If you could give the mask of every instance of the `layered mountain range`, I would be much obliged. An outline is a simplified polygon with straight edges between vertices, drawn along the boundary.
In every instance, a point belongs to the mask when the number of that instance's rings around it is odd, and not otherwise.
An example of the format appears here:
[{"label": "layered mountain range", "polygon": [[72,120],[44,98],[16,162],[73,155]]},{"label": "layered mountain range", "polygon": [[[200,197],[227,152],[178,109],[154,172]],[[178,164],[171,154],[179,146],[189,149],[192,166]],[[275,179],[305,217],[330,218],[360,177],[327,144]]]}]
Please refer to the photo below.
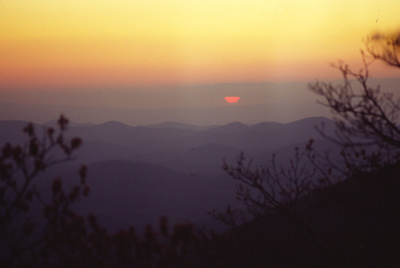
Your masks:
[{"label": "layered mountain range", "polygon": [[[65,138],[80,137],[84,143],[70,162],[50,168],[37,183],[42,188],[48,188],[51,180],[58,176],[62,177],[66,185],[71,185],[78,180],[77,170],[82,163],[88,166],[88,183],[91,188],[89,198],[80,202],[76,208],[83,212],[94,212],[104,224],[112,229],[124,228],[131,224],[142,225],[155,222],[162,215],[167,215],[173,221],[191,220],[206,228],[213,224],[207,214],[209,210],[222,208],[229,204],[238,206],[235,196],[235,181],[222,170],[223,161],[234,166],[240,153],[244,153],[247,159],[251,159],[253,168],[270,164],[272,154],[276,155],[279,163],[286,164],[293,155],[296,147],[303,151],[309,139],[313,138],[316,149],[323,151],[329,150],[334,145],[322,138],[316,128],[323,126],[326,133],[333,135],[335,123],[324,117],[312,117],[289,123],[264,122],[251,125],[235,122],[223,125],[198,126],[180,123],[168,122],[160,124],[134,127],[115,121],[98,124],[84,124],[70,123]],[[27,140],[21,130],[28,122],[20,121],[0,121],[0,146],[5,143],[20,144]],[[39,136],[45,127],[53,127],[57,122],[52,121],[42,125],[34,125]]]}]

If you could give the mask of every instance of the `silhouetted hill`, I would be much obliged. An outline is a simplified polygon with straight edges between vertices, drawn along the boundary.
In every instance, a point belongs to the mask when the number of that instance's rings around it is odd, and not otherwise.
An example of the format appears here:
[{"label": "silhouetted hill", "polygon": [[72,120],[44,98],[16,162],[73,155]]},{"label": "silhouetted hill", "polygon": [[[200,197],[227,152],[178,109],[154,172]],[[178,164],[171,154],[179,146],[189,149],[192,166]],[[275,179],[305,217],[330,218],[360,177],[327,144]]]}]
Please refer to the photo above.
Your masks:
[{"label": "silhouetted hill", "polygon": [[208,132],[213,133],[227,133],[231,134],[242,131],[246,130],[248,127],[248,126],[242,123],[238,122],[234,122],[221,126],[212,128],[208,130]]},{"label": "silhouetted hill", "polygon": [[190,124],[175,122],[165,122],[163,123],[150,125],[146,125],[146,127],[155,128],[177,128],[181,129],[200,130],[206,130],[211,128],[215,128],[217,126],[211,126],[213,125],[207,126],[199,126]]},{"label": "silhouetted hill", "polygon": [[[216,144],[220,144],[240,149],[246,152],[254,152],[271,151],[290,144],[308,141],[311,138],[316,138],[321,136],[315,129],[315,125],[320,125],[323,121],[326,125],[327,133],[332,134],[333,126],[334,123],[328,119],[320,117],[316,117],[303,121],[298,121],[286,124],[266,123],[248,127],[235,125],[222,126],[218,128],[218,132],[212,129],[189,136],[185,139],[180,141],[180,146],[187,148],[197,147],[203,144],[207,144],[211,143]],[[238,131],[232,131],[230,130],[232,126]]]},{"label": "silhouetted hill", "polygon": [[[119,159],[128,159],[157,164],[170,167],[176,170],[192,171],[207,170],[214,170],[220,167],[223,159],[231,160],[242,151],[259,163],[267,161],[266,155],[277,152],[282,148],[287,148],[304,145],[311,138],[317,139],[319,135],[315,129],[315,125],[319,125],[324,121],[328,133],[332,133],[333,122],[325,118],[315,117],[285,124],[269,122],[264,122],[250,126],[237,122],[224,125],[197,129],[190,127],[176,128],[177,123],[160,125],[151,127],[144,126],[134,127],[118,122],[112,121],[96,125],[84,125],[70,126],[66,133],[66,137],[79,137],[84,141],[80,151],[75,157],[77,162],[89,164],[97,161]],[[22,129],[27,123],[22,121],[0,121],[0,138],[11,142],[24,141]],[[37,125],[38,132],[42,128]]]},{"label": "silhouetted hill", "polygon": [[179,168],[180,162],[185,166],[179,169],[189,171],[195,174],[198,172],[211,173],[216,172],[220,173],[222,171],[222,167],[223,159],[226,159],[228,161],[234,161],[241,151],[241,150],[236,148],[219,144],[206,144],[193,148],[189,149],[181,154],[175,159],[171,159],[165,163],[170,167]]},{"label": "silhouetted hill", "polygon": [[219,144],[206,144],[183,151],[160,151],[148,152],[141,154],[137,154],[129,159],[133,160],[156,164],[168,167],[172,169],[188,172],[195,174],[200,171],[209,173],[221,170],[223,159],[233,160],[240,153],[239,149]]},{"label": "silhouetted hill", "polygon": [[131,105],[125,108],[119,107],[93,106],[59,105],[48,105],[25,103],[0,103],[0,120],[20,119],[43,124],[53,119],[55,115],[64,114],[68,116],[71,120],[78,119],[82,123],[91,123],[96,124],[112,120],[116,120],[127,124],[133,126],[157,124],[168,121],[179,122],[201,126],[220,125],[235,121],[242,122],[248,124],[254,124],[263,121],[273,121],[288,122],[306,117],[318,115],[324,115],[328,117],[329,113],[313,100],[310,100],[306,103],[286,103],[283,99],[279,103],[257,104],[251,104],[229,105],[223,102],[223,98],[217,99],[214,92],[212,97],[213,101],[218,100],[218,105],[204,103],[200,106],[172,108],[140,108],[136,109]]},{"label": "silhouetted hill", "polygon": [[[227,180],[218,180],[209,178],[190,176],[190,174],[181,172],[157,165],[130,161],[104,161],[88,165],[88,183],[91,187],[90,198],[81,203],[77,208],[82,211],[92,211],[108,226],[113,229],[123,228],[133,223],[142,227],[147,223],[156,223],[160,215],[167,215],[173,221],[190,219],[194,221],[206,218],[207,212],[211,210],[216,206],[221,206],[233,199],[233,189],[221,191],[219,185],[223,185],[223,189],[228,189]],[[69,180],[73,181],[78,179],[73,176]]]},{"label": "silhouetted hill", "polygon": [[107,160],[116,160],[123,159],[131,157],[132,153],[133,153],[131,149],[125,147],[125,146],[108,142],[98,141],[85,141],[81,146],[78,152],[75,157],[75,162],[88,164],[90,163],[102,161]]},{"label": "silhouetted hill", "polygon": [[251,151],[257,152],[273,150],[289,145],[307,141],[311,138],[315,139],[320,137],[320,134],[316,132],[315,126],[325,122],[327,129],[327,133],[332,134],[334,123],[329,119],[321,117],[314,117],[285,124],[280,124],[268,123],[260,124],[250,127],[247,132],[242,132],[237,141],[240,144],[245,148],[247,148]]},{"label": "silhouetted hill", "polygon": [[[273,267],[395,267],[400,264],[398,256],[400,233],[399,225],[400,199],[400,183],[398,174],[400,174],[400,162],[375,172],[359,174],[332,185],[314,190],[295,203],[284,203],[279,208],[266,215],[245,224],[221,236],[216,244],[214,255],[214,261],[223,267],[264,267],[268,266]],[[226,258],[219,256],[231,256]]]},{"label": "silhouetted hill", "polygon": [[271,129],[279,127],[283,125],[283,123],[271,122],[260,122],[262,123],[255,124],[250,127],[254,130],[262,130],[260,131],[267,129]]},{"label": "silhouetted hill", "polygon": [[117,121],[107,121],[107,122],[99,124],[93,125],[92,127],[100,131],[108,131],[111,129],[115,131],[113,132],[125,131],[129,131],[131,128],[132,127],[128,125]]},{"label": "silhouetted hill", "polygon": [[[94,125],[95,124],[89,123],[81,123],[73,122],[69,122],[68,125],[70,127],[86,127]],[[43,125],[47,127],[51,127],[56,128],[58,127],[58,120],[51,120],[49,121],[44,123]]]},{"label": "silhouetted hill", "polygon": [[[304,152],[309,141],[303,141],[280,147],[277,149],[266,151],[251,153],[246,154],[247,159],[252,159],[252,164],[255,166],[264,166],[267,164],[269,164],[272,159],[273,154],[277,163],[287,164],[294,157],[295,153],[295,148],[299,148],[300,152]],[[313,149],[323,155],[328,152],[331,160],[342,160],[340,155],[341,149],[337,146],[335,146],[332,142],[325,139],[318,138],[320,139],[314,139],[313,145]],[[229,162],[230,164],[234,164],[234,162]]]},{"label": "silhouetted hill", "polygon": [[110,122],[104,124],[96,125],[89,127],[71,127],[68,133],[69,136],[76,136],[80,137],[85,141],[100,141],[119,145],[128,148],[134,152],[141,152],[158,150],[165,147],[169,148],[175,142],[194,133],[195,131],[191,130],[172,128],[150,128],[141,126],[137,127],[133,127],[120,123]]},{"label": "silhouetted hill", "polygon": [[[27,134],[23,133],[23,129],[28,123],[28,122],[20,120],[8,120],[6,121],[0,121],[0,145],[1,149],[2,147],[6,142],[10,142],[12,144],[19,144],[26,141],[26,135]],[[41,126],[36,124],[34,124],[34,126],[39,135],[41,132]]]}]

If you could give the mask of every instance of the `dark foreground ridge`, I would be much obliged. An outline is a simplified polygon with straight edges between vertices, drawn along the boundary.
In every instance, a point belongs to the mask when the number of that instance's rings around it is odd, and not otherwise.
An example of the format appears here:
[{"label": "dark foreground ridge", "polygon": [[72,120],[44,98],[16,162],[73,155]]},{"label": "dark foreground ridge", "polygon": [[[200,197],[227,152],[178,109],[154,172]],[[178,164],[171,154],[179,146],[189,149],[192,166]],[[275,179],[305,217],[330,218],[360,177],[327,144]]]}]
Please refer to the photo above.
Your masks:
[{"label": "dark foreground ridge", "polygon": [[247,223],[221,235],[209,245],[213,247],[213,256],[215,263],[224,267],[398,267],[400,263],[399,250],[400,228],[400,183],[399,179],[400,169],[400,162],[374,172],[360,174],[337,183],[314,191],[301,198],[295,205],[290,204],[283,204],[268,215]]}]

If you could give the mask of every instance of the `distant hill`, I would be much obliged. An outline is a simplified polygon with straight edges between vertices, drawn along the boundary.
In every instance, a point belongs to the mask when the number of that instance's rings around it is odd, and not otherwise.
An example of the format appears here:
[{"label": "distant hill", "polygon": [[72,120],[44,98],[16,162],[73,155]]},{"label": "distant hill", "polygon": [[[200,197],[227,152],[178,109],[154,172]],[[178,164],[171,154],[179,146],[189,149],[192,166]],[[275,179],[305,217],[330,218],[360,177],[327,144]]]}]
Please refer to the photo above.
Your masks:
[{"label": "distant hill", "polygon": [[206,173],[210,173],[223,170],[222,169],[223,158],[233,162],[242,150],[235,148],[219,144],[205,144],[180,152],[160,151],[136,155],[133,159],[161,165],[177,170],[188,172],[194,175],[199,172]]},{"label": "distant hill", "polygon": [[[328,134],[333,133],[334,123],[328,119],[321,117],[313,117],[285,124],[269,122],[264,122],[254,125],[247,125],[237,122],[219,126],[210,126],[206,128],[201,127],[197,128],[183,124],[173,123],[167,123],[156,126],[144,126],[134,127],[115,121],[94,125],[71,125],[66,133],[66,137],[80,137],[83,141],[81,151],[77,156],[80,162],[89,163],[103,160],[122,159],[134,159],[153,163],[165,161],[170,162],[178,159],[205,162],[200,159],[209,158],[205,161],[210,162],[218,157],[223,158],[230,157],[232,153],[241,151],[253,155],[261,154],[296,144],[305,143],[311,138],[317,139],[321,137],[314,127],[323,123]],[[0,139],[6,141],[21,141],[25,138],[21,130],[27,123],[23,121],[0,121]],[[209,156],[205,157],[204,150],[194,149],[206,147],[210,150]],[[198,160],[193,156],[198,152]],[[39,132],[41,127],[36,125]],[[215,153],[211,153],[214,149]]]},{"label": "distant hill", "polygon": [[234,134],[232,133],[243,131],[247,129],[248,127],[247,125],[239,122],[233,122],[225,125],[212,128],[208,129],[207,131],[211,133],[227,133]]},{"label": "distant hill", "polygon": [[[24,127],[29,123],[27,121],[17,120],[8,120],[6,121],[0,121],[0,145],[1,149],[6,142],[10,142],[12,144],[19,144],[23,142],[26,142],[26,135],[23,131]],[[37,133],[41,135],[42,131],[42,127],[38,124],[34,124]]]},{"label": "distant hill", "polygon": [[[81,123],[73,122],[69,122],[68,126],[69,125],[71,127],[85,127],[94,125],[95,124],[89,123]],[[42,124],[43,125],[47,127],[51,127],[56,128],[58,127],[58,120],[51,120]]]},{"label": "distant hill", "polygon": [[208,126],[199,126],[190,124],[175,122],[166,122],[162,123],[149,125],[146,125],[146,127],[155,128],[176,128],[181,129],[200,130],[205,130],[214,128],[217,127],[212,125]]},{"label": "distant hill", "polygon": [[56,105],[50,105],[23,103],[10,103],[0,102],[0,120],[14,120],[19,119],[27,121],[31,121],[41,124],[49,122],[59,115],[63,114],[69,117],[73,122],[84,123],[97,124],[114,120],[133,126],[141,126],[163,124],[163,122],[179,122],[191,125],[206,126],[221,125],[236,121],[248,124],[255,124],[262,121],[271,121],[288,122],[311,116],[329,116],[329,112],[313,100],[305,103],[288,103],[283,100],[279,103],[257,104],[242,104],[234,105],[222,104],[215,106],[211,105],[168,108],[135,108],[131,106],[128,108],[96,106]]},{"label": "distant hill", "polygon": [[220,144],[240,149],[246,152],[256,152],[269,151],[295,143],[308,141],[311,138],[317,138],[321,135],[316,131],[315,126],[325,122],[327,134],[333,134],[334,123],[326,118],[318,117],[308,119],[285,124],[268,123],[260,124],[248,127],[244,125],[231,124],[212,129],[189,136],[179,141],[179,146],[183,148],[191,148],[210,143],[216,144]]},{"label": "distant hill", "polygon": [[[228,185],[232,185],[227,178],[223,180],[203,177],[194,177],[187,173],[179,172],[159,165],[130,161],[104,161],[88,165],[88,183],[91,188],[90,198],[78,205],[77,209],[84,211],[90,211],[94,213],[111,228],[116,229],[123,228],[133,223],[139,226],[143,226],[148,223],[156,223],[160,215],[166,215],[173,221],[189,219],[195,221],[207,218],[207,212],[216,207],[220,207],[233,199],[233,188]],[[68,180],[73,181],[79,179],[72,175]],[[226,190],[222,192],[220,184]]]}]

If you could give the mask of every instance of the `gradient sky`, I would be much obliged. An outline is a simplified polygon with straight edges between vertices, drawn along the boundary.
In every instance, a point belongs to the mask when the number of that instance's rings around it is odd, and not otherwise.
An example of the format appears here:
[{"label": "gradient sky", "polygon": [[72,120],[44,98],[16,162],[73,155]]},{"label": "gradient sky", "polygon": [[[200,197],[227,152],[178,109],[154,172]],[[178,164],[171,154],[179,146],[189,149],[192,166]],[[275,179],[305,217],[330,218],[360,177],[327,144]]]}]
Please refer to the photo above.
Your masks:
[{"label": "gradient sky", "polygon": [[[397,30],[400,26],[400,1],[394,0],[221,0],[95,0],[2,0],[0,6],[0,89],[27,88],[90,88],[99,86],[114,87],[211,84],[216,83],[252,82],[312,81],[316,79],[334,78],[338,73],[328,65],[341,58],[350,63],[360,62],[360,50],[363,38],[376,32]],[[385,69],[375,71],[378,76],[394,76]]]}]

